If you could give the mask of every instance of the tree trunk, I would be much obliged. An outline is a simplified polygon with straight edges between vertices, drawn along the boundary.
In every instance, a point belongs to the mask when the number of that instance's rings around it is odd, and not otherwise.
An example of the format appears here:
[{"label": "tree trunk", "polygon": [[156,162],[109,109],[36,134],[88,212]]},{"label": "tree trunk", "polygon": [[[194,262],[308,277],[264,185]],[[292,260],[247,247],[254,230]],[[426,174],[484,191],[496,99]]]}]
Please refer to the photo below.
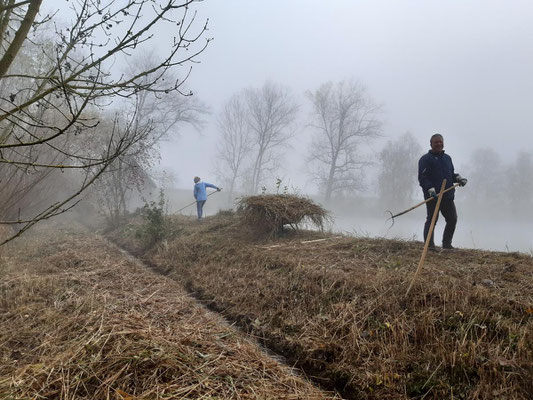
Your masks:
[{"label": "tree trunk", "polygon": [[4,76],[15,58],[25,40],[30,29],[39,11],[42,1],[43,0],[32,0],[29,6],[25,16],[9,47],[0,61],[0,78]]},{"label": "tree trunk", "polygon": [[257,194],[258,193],[258,189],[262,164],[262,160],[264,152],[264,150],[260,150],[257,158],[255,164],[253,173],[252,188],[253,194]]},{"label": "tree trunk", "polygon": [[326,201],[330,201],[333,189],[333,185],[335,177],[335,173],[336,165],[337,155],[335,155],[330,166],[327,183],[326,187],[325,198]]}]

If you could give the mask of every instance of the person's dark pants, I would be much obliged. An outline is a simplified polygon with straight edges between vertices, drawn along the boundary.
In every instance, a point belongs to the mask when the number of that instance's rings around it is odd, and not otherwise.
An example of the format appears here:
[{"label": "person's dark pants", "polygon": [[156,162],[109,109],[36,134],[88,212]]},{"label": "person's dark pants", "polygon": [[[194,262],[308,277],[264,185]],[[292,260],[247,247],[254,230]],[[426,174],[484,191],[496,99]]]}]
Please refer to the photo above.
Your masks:
[{"label": "person's dark pants", "polygon": [[206,200],[201,200],[203,201],[197,201],[197,211],[198,219],[200,220],[202,218],[203,212],[203,207],[206,202]]},{"label": "person's dark pants", "polygon": [[[447,199],[443,198],[440,205],[440,212],[444,216],[446,223],[443,235],[442,245],[445,247],[451,246],[454,233],[457,221],[457,214],[455,205],[453,199]],[[424,227],[424,242],[426,240],[437,201],[433,200],[426,203],[427,215],[426,221]],[[434,246],[434,233],[433,231],[430,241],[430,246]],[[438,221],[438,214],[437,219]]]}]

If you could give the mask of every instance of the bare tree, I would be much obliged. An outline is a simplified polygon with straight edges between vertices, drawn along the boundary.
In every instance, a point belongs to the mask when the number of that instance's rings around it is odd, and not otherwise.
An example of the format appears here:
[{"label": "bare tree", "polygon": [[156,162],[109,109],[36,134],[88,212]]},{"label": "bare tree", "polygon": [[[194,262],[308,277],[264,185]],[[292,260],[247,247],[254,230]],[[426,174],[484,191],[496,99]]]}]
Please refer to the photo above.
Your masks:
[{"label": "bare tree", "polygon": [[393,141],[388,141],[382,150],[379,155],[380,163],[380,171],[378,179],[378,189],[380,198],[385,202],[394,204],[399,207],[401,207],[411,201],[414,193],[418,185],[417,180],[417,163],[422,151],[422,147],[417,141],[411,133],[408,132]]},{"label": "bare tree", "polygon": [[[156,156],[154,148],[156,143],[153,134],[153,129],[148,123],[143,128],[148,130],[144,137],[111,162],[104,172],[94,184],[90,191],[95,193],[97,198],[96,207],[106,218],[109,227],[115,227],[119,225],[127,213],[129,201],[133,193],[142,189],[146,183],[151,184],[150,176],[147,171],[155,162]],[[121,130],[130,128],[130,123],[136,125],[134,129],[139,129],[138,118],[132,122],[129,117],[121,118],[117,116],[109,115],[107,119],[102,118],[100,124],[100,135],[103,143],[122,137],[122,132],[110,138],[113,129]]]},{"label": "bare tree", "polygon": [[[136,95],[136,100],[134,104],[137,110],[137,126],[151,125],[152,135],[157,141],[167,139],[169,135],[176,135],[180,133],[176,126],[186,123],[199,131],[205,125],[204,116],[210,112],[208,106],[201,101],[189,91],[185,94],[181,92],[181,88],[177,91],[169,91],[167,82],[178,82],[179,78],[175,75],[174,71],[165,71],[165,73],[154,80],[153,73],[146,74],[139,80],[142,86],[154,81],[151,85],[151,90],[141,90]],[[130,67],[130,75],[137,75],[143,71],[151,71],[154,66],[155,53],[151,51],[134,61]]]},{"label": "bare tree", "polygon": [[316,133],[310,148],[308,160],[311,175],[323,193],[326,201],[330,200],[334,193],[345,192],[353,192],[362,188],[362,169],[370,163],[360,157],[359,147],[363,143],[367,143],[380,134],[381,122],[378,118],[381,108],[374,103],[360,84],[350,81],[342,81],[335,84],[330,82],[323,85],[314,92],[308,92],[307,95],[313,106],[313,116]]},{"label": "bare tree", "polygon": [[248,123],[248,117],[245,100],[243,93],[239,93],[232,96],[225,104],[218,117],[217,125],[221,133],[219,151],[217,152],[216,173],[221,181],[228,187],[229,198],[232,199],[238,179],[242,177],[244,170],[244,162],[250,157],[250,153],[252,149],[252,140]]},{"label": "bare tree", "polygon": [[507,202],[505,190],[496,189],[495,182],[506,182],[506,168],[503,164],[500,156],[493,148],[478,148],[472,154],[470,158],[470,162],[463,172],[468,179],[468,185],[464,195],[467,200],[470,201],[474,209],[480,210],[480,205],[483,205],[483,212],[487,211],[486,206],[491,207],[494,213],[496,207],[501,207]]},{"label": "bare tree", "polygon": [[254,157],[251,172],[251,193],[257,193],[262,179],[265,172],[274,168],[283,146],[292,135],[291,126],[295,119],[298,107],[287,88],[267,81],[261,88],[250,88],[245,90],[249,127],[252,137]]},{"label": "bare tree", "polygon": [[[511,205],[512,214],[515,216],[524,220],[533,216],[533,185],[531,177],[533,174],[533,157],[530,153],[520,152],[517,157],[514,163],[510,165],[504,178],[506,185],[506,193]],[[496,188],[494,180],[487,191],[490,191],[489,196],[502,189]]]},{"label": "bare tree", "polygon": [[[83,192],[98,179],[112,162],[143,141],[152,131],[151,127],[135,124],[139,114],[137,105],[127,114],[130,122],[123,122],[125,118],[116,119],[105,135],[100,135],[99,125],[103,107],[110,109],[118,99],[138,98],[141,92],[164,93],[179,93],[188,74],[177,80],[163,80],[167,71],[179,66],[189,66],[205,48],[210,39],[200,42],[207,28],[205,23],[197,27],[196,14],[190,10],[195,0],[166,0],[162,2],[151,2],[136,0],[110,0],[106,2],[83,0],[67,3],[73,16],[72,23],[49,34],[50,21],[55,17],[46,16],[39,20],[39,12],[42,0],[0,0],[0,163],[4,179],[10,179],[12,184],[31,174],[40,179],[50,170],[79,170],[80,180],[58,200],[40,207],[30,207],[19,211],[14,219],[12,209],[0,208],[0,223],[17,226],[19,231],[7,240],[11,240],[41,220],[50,218],[71,208]],[[116,75],[114,65],[122,58],[144,51],[154,38],[156,26],[172,34],[158,43],[164,48],[149,69]],[[26,190],[18,192],[18,200],[34,195],[36,186],[27,178]]]},{"label": "bare tree", "polygon": [[[179,127],[183,124],[187,124],[199,130],[204,124],[202,116],[208,113],[208,107],[194,96],[186,96],[173,92],[167,93],[155,90],[147,91],[143,90],[137,94],[135,103],[136,111],[136,117],[134,122],[136,130],[148,130],[149,134],[114,161],[103,176],[96,183],[96,191],[100,200],[98,204],[106,217],[109,225],[114,227],[121,223],[130,208],[130,200],[135,192],[142,194],[145,184],[155,186],[155,181],[152,170],[159,158],[159,145],[171,135],[176,136],[180,133]],[[149,69],[153,54],[137,62],[134,67],[137,71]],[[154,90],[163,86],[159,81],[153,86]],[[165,79],[174,79],[171,74],[167,73]],[[148,80],[150,76],[145,76],[144,81]]]}]

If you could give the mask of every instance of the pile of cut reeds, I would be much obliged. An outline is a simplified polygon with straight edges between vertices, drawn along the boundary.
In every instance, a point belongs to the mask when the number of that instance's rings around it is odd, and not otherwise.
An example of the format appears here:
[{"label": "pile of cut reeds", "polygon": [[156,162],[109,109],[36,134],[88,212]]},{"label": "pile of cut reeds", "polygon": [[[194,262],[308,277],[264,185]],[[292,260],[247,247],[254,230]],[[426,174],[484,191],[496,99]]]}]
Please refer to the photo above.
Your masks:
[{"label": "pile of cut reeds", "polygon": [[242,197],[238,203],[238,211],[241,215],[241,219],[247,226],[251,227],[258,233],[266,234],[270,236],[277,236],[283,232],[285,224],[290,226],[297,231],[303,222],[310,222],[319,229],[323,229],[324,224],[328,218],[328,214],[326,210],[309,199],[300,196],[283,194],[277,194],[273,195],[261,195]]}]

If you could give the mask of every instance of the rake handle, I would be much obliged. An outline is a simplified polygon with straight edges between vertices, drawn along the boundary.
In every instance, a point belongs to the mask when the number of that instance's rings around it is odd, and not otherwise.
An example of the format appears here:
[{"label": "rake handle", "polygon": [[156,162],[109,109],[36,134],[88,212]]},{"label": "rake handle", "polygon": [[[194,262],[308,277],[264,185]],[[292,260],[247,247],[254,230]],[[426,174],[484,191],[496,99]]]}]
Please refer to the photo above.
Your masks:
[{"label": "rake handle", "polygon": [[[391,216],[391,218],[396,218],[394,217],[400,216],[415,209],[420,206],[428,202],[433,200],[433,197],[429,197],[429,198],[415,205],[410,208],[395,215]],[[443,194],[455,188],[461,184],[459,183],[455,183],[454,185],[442,191],[442,195]],[[440,191],[439,194],[440,196]]]},{"label": "rake handle", "polygon": [[[190,203],[176,211],[176,213],[178,213],[182,211],[184,209],[188,207],[197,203],[197,201],[193,201],[195,202]],[[213,194],[218,192],[222,190],[220,187],[220,190],[217,190],[207,194],[207,197],[211,196]]]},{"label": "rake handle", "polygon": [[446,183],[446,179],[444,179],[442,183],[441,189],[437,199],[437,203],[433,214],[430,226],[425,242],[422,254],[417,268],[415,273],[405,294],[407,297],[409,293],[414,284],[415,281],[421,270],[425,260],[435,225],[439,211],[440,205],[445,191],[443,191]]}]

